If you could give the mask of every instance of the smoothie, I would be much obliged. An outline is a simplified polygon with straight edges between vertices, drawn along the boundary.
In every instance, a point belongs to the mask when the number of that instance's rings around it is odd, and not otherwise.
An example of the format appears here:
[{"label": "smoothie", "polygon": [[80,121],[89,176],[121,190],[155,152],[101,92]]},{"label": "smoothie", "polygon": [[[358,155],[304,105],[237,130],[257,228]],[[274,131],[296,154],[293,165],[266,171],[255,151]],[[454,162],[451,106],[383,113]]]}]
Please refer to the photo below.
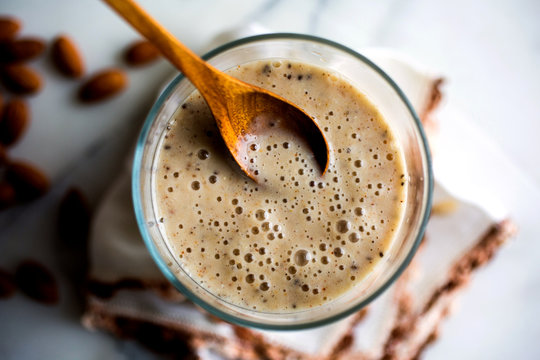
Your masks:
[{"label": "smoothie", "polygon": [[325,69],[308,64],[276,59],[248,63],[229,70],[230,74],[247,82],[270,90],[297,104],[315,119],[324,132],[330,147],[330,164],[326,174],[322,177],[310,151],[298,138],[286,132],[274,131],[262,136],[247,139],[247,155],[257,177],[257,183],[247,178],[233,161],[222,140],[209,110],[199,93],[195,92],[179,108],[163,135],[154,164],[154,206],[160,228],[169,248],[184,271],[205,289],[224,300],[242,307],[267,312],[290,312],[318,306],[335,300],[367,277],[379,262],[384,261],[403,220],[408,185],[403,153],[391,130],[374,105],[347,80]]}]

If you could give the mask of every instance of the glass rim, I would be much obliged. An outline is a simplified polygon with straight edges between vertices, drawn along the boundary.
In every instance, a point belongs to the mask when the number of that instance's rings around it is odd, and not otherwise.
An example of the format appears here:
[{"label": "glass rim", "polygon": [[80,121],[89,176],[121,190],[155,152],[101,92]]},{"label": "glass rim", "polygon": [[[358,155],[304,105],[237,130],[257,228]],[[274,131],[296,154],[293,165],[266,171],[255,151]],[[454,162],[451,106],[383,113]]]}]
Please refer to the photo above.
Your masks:
[{"label": "glass rim", "polygon": [[160,94],[147,115],[137,141],[132,169],[132,198],[137,224],[144,242],[154,261],[162,273],[174,286],[178,290],[190,300],[210,313],[228,322],[238,325],[267,330],[299,330],[312,328],[330,324],[357,312],[366,306],[378,297],[394,283],[408,266],[415,254],[420,244],[427,225],[431,209],[433,187],[434,183],[431,156],[426,136],[420,120],[407,97],[390,76],[365,56],[345,46],[334,41],[315,36],[295,33],[271,33],[246,37],[226,43],[206,53],[202,58],[206,61],[215,56],[228,50],[245,44],[268,40],[306,40],[335,48],[355,57],[379,74],[392,88],[406,107],[414,121],[416,130],[420,136],[422,146],[419,147],[427,165],[427,193],[423,204],[421,224],[418,232],[409,252],[393,274],[376,290],[362,301],[330,317],[314,321],[297,324],[277,325],[247,320],[234,316],[215,307],[201,299],[181,283],[166,264],[146,227],[146,221],[142,210],[141,185],[140,181],[143,152],[151,126],[157,118],[160,109],[178,85],[185,77],[181,72],[172,80]]}]

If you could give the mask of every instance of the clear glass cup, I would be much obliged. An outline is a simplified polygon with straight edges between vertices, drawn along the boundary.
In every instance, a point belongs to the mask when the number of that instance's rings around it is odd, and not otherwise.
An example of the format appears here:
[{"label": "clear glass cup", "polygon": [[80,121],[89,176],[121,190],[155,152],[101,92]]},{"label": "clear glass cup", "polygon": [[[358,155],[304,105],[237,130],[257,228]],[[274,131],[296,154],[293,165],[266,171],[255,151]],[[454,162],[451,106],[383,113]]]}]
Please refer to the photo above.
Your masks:
[{"label": "clear glass cup", "polygon": [[182,75],[178,75],[161,94],[148,115],[137,143],[133,167],[132,182],[133,199],[136,217],[141,234],[154,260],[167,279],[181,292],[196,304],[224,320],[241,325],[267,329],[291,330],[314,327],[330,323],[358,311],[372,301],[393,283],[408,265],[422,238],[429,215],[433,182],[430,157],[426,139],[419,119],[406,97],[390,77],[369,60],[356,52],[337,43],[316,37],[294,34],[270,34],[241,39],[222,46],[209,53],[203,57],[218,69],[225,70],[247,62],[265,59],[289,59],[325,67],[339,73],[364,93],[379,110],[392,129],[397,140],[402,147],[409,179],[408,196],[404,219],[399,231],[384,259],[376,266],[373,272],[341,297],[323,305],[306,310],[280,313],[255,311],[232,304],[211,293],[201,286],[186,273],[171,252],[157,222],[153,188],[158,146],[165,129],[177,109],[195,88]]}]

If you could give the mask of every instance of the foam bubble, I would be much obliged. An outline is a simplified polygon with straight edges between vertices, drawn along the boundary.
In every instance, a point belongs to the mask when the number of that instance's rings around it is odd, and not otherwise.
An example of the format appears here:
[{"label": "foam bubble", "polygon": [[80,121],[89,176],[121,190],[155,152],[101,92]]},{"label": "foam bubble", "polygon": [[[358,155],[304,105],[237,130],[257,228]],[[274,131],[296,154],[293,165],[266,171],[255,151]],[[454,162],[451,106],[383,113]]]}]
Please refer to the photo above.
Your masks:
[{"label": "foam bubble", "polygon": [[294,262],[299,266],[304,266],[308,264],[312,257],[310,252],[309,252],[305,250],[298,250],[294,255]]},{"label": "foam bubble", "polygon": [[353,243],[355,243],[359,241],[360,240],[360,236],[355,232],[354,232],[349,235],[349,240]]},{"label": "foam bubble", "polygon": [[205,149],[200,149],[198,153],[198,158],[202,160],[205,160],[209,158],[210,157],[210,153]]},{"label": "foam bubble", "polygon": [[268,291],[270,288],[269,284],[267,283],[269,282],[264,282],[260,284],[260,287],[259,285],[260,290],[264,291]]},{"label": "foam bubble", "polygon": [[267,219],[268,218],[268,214],[265,210],[261,209],[259,209],[255,212],[255,216],[257,220],[262,221]]},{"label": "foam bubble", "polygon": [[336,229],[338,232],[343,234],[348,232],[350,230],[351,226],[350,222],[346,220],[339,220],[336,224]]}]

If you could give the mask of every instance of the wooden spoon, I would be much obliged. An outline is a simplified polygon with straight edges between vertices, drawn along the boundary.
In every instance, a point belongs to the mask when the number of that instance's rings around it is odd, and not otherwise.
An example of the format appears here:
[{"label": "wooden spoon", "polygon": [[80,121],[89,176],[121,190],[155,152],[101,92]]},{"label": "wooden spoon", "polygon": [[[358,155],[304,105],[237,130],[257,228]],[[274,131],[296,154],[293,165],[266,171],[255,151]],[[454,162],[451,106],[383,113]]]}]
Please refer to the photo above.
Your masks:
[{"label": "wooden spoon", "polygon": [[307,143],[312,151],[323,175],[328,168],[329,156],[328,144],[321,130],[311,117],[295,105],[285,99],[266,90],[243,82],[218,70],[204,61],[179,41],[132,0],[103,0],[109,5],[141,34],[145,37],[176,67],[193,83],[206,101],[214,117],[224,142],[243,171],[256,182],[256,176],[247,156],[247,138],[251,135],[262,134],[271,127],[280,127],[288,131],[292,131]]}]

